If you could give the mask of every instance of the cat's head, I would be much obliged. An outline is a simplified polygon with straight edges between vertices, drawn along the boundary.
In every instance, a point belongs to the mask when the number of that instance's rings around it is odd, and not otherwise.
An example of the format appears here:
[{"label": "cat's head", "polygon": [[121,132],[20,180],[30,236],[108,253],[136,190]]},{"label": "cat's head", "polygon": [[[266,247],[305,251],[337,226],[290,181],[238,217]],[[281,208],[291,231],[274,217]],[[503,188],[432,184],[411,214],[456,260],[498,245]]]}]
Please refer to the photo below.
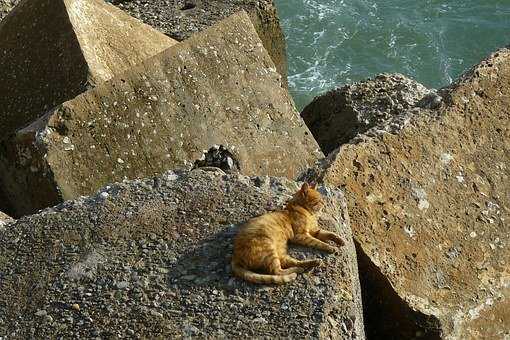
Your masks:
[{"label": "cat's head", "polygon": [[316,183],[310,183],[304,182],[300,190],[294,194],[292,201],[295,204],[301,206],[306,209],[312,213],[316,213],[320,211],[324,206],[324,202],[321,194],[315,189]]}]

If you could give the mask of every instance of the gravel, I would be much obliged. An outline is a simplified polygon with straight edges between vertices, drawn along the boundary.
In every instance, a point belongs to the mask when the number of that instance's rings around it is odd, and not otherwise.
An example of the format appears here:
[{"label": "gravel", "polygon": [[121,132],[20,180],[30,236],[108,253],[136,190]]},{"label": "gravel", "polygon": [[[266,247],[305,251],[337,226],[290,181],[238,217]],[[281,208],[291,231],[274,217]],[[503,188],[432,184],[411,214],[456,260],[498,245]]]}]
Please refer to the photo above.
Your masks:
[{"label": "gravel", "polygon": [[203,0],[192,1],[188,0],[106,0],[109,2],[126,11],[131,15],[156,28],[174,39],[181,41],[188,38],[193,34],[202,30],[227,17],[243,8],[249,10],[257,7],[257,1],[249,0],[241,1],[237,0],[233,1]]},{"label": "gravel", "polygon": [[321,225],[341,234],[347,243],[340,255],[333,256],[306,249],[291,248],[296,257],[320,257],[326,265],[299,277],[295,282],[282,286],[253,285],[232,277],[229,264],[233,237],[239,224],[251,217],[282,206],[300,184],[279,178],[227,175],[219,169],[206,168],[186,173],[169,172],[157,178],[120,183],[103,188],[95,195],[68,202],[16,221],[0,233],[0,336],[26,338],[86,337],[134,337],[254,337],[263,338],[286,337],[298,338],[309,337],[364,338],[360,294],[355,253],[343,196],[340,191],[322,188],[327,197],[327,206],[320,220]]}]

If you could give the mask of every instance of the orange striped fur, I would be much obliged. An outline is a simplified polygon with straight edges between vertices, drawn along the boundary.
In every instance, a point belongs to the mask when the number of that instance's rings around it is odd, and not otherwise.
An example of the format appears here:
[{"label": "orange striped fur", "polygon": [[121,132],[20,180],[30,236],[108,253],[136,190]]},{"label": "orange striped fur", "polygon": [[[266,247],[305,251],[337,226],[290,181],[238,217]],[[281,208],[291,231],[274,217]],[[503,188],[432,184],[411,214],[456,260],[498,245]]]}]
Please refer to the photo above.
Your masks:
[{"label": "orange striped fur", "polygon": [[234,240],[234,247],[232,259],[232,270],[235,275],[247,281],[255,283],[265,283],[282,284],[293,281],[299,273],[321,264],[320,260],[299,260],[287,255],[287,241],[315,248],[332,253],[337,252],[338,248],[325,242],[332,241],[340,247],[344,244],[340,236],[331,232],[319,229],[315,214],[321,209],[324,203],[320,194],[312,184],[304,183],[300,190],[296,193],[283,210],[272,212],[250,219],[240,229]]}]

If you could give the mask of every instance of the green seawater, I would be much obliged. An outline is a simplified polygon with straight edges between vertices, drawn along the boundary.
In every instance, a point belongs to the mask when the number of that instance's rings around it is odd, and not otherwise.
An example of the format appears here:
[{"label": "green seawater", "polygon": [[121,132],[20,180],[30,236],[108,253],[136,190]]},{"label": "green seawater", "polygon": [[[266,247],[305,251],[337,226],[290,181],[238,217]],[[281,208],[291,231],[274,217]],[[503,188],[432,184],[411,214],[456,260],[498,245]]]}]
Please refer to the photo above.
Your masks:
[{"label": "green seawater", "polygon": [[289,86],[297,107],[301,109],[317,95],[344,84],[368,78],[383,72],[398,72],[411,77],[431,88],[439,88],[449,84],[462,73],[497,49],[510,45],[510,0],[330,0],[275,0],[286,37],[289,68]]}]

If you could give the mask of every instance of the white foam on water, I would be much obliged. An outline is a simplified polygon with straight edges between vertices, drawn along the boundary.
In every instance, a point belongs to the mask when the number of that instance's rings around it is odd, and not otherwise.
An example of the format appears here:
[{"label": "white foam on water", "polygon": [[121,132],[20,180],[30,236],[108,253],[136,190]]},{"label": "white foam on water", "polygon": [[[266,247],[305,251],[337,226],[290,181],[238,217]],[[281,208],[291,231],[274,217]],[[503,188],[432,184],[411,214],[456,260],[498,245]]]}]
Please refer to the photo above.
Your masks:
[{"label": "white foam on water", "polygon": [[383,72],[400,72],[412,77],[430,87],[439,87],[449,84],[461,73],[499,47],[507,46],[510,27],[510,0],[493,0],[486,2],[475,0],[467,0],[460,2],[411,2],[404,0],[388,0],[383,2],[375,0],[293,0],[276,0],[282,24],[287,37],[287,49],[289,64],[289,84],[297,105],[300,109],[316,95],[345,83],[364,79]]}]

